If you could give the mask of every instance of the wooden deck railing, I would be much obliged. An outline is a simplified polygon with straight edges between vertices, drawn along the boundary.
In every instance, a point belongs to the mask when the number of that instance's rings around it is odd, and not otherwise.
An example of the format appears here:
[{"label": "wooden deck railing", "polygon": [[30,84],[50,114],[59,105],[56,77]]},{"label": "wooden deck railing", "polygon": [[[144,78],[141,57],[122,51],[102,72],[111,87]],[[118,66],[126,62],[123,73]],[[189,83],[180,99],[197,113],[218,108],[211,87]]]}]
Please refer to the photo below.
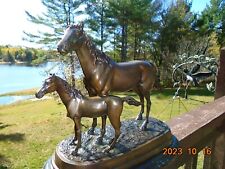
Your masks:
[{"label": "wooden deck railing", "polygon": [[211,103],[202,106],[197,109],[182,115],[169,121],[168,124],[171,129],[172,133],[176,136],[179,142],[179,149],[180,153],[175,153],[173,160],[166,166],[165,165],[164,169],[176,169],[184,165],[185,169],[197,169],[197,161],[199,153],[204,153],[204,160],[201,168],[206,169],[225,169],[225,48],[221,49],[219,70],[218,72],[216,86],[215,101]]}]

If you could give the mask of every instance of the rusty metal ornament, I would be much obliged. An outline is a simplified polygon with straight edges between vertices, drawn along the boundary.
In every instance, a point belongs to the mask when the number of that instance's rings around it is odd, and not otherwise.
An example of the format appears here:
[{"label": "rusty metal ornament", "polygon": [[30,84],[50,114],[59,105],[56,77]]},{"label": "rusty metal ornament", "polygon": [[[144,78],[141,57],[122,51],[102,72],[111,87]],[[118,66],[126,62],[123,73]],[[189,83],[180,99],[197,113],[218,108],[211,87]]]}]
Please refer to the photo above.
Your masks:
[{"label": "rusty metal ornament", "polygon": [[[69,26],[66,30],[64,35],[57,45],[57,49],[61,54],[65,54],[72,51],[75,51],[79,59],[84,75],[84,83],[87,90],[88,90],[89,96],[108,96],[110,92],[115,91],[122,92],[132,90],[137,93],[140,98],[141,106],[141,110],[136,119],[141,120],[144,109],[144,97],[147,101],[146,108],[146,118],[141,127],[142,130],[147,130],[147,124],[149,121],[149,115],[151,107],[150,92],[153,87],[156,77],[157,71],[156,67],[153,63],[145,61],[135,61],[120,63],[115,62],[104,53],[97,49],[90,39],[86,34],[83,29],[83,24]],[[97,124],[97,118],[94,118],[91,130],[92,135]]]},{"label": "rusty metal ornament", "polygon": [[84,96],[78,90],[73,88],[64,80],[54,74],[47,79],[46,79],[41,89],[35,94],[37,98],[42,98],[45,94],[50,93],[56,91],[59,95],[61,99],[67,110],[67,116],[74,121],[74,131],[75,135],[73,140],[72,140],[71,144],[76,144],[76,147],[72,154],[77,154],[78,150],[81,146],[81,117],[87,117],[91,118],[96,117],[102,117],[102,128],[100,136],[98,139],[99,142],[102,142],[103,137],[105,133],[106,117],[108,117],[114,129],[115,134],[109,146],[104,150],[107,152],[114,148],[117,140],[121,133],[120,129],[121,125],[120,118],[123,108],[123,103],[126,102],[131,105],[139,106],[140,102],[137,101],[133,98],[129,96],[121,98],[116,96],[109,96],[89,98]]}]

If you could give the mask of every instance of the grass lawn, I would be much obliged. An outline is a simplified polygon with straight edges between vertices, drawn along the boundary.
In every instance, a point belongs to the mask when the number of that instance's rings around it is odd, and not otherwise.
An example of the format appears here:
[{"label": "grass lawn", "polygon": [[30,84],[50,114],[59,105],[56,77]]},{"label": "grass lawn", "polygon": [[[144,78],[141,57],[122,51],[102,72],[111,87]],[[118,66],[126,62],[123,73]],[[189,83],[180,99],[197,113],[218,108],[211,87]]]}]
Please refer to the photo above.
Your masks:
[{"label": "grass lawn", "polygon": [[1,94],[0,93],[0,97],[3,96],[11,96],[26,95],[33,95],[37,90],[37,88],[32,88],[34,89],[29,89],[20,91],[12,92]]},{"label": "grass lawn", "polygon": [[[69,135],[73,134],[73,123],[70,119],[66,117],[66,111],[63,104],[59,104],[53,98],[48,100],[32,101],[25,101],[5,106],[0,106],[0,169],[6,168],[21,169],[38,169],[42,167],[44,163],[52,154],[57,144],[63,139]],[[160,92],[155,90],[152,94],[152,107],[151,116],[159,119],[163,121],[167,121],[171,118],[201,105],[205,102],[209,102],[213,100],[213,95],[204,89],[194,89],[190,91],[189,100],[179,99],[172,99],[175,90],[167,89]],[[124,108],[122,116],[122,120],[131,118],[135,118],[138,113],[140,108],[124,104]],[[83,118],[82,123],[89,127],[91,124],[92,120],[87,118]],[[131,93],[136,99],[138,99],[135,95]],[[100,118],[97,122],[101,123]],[[83,131],[87,129],[83,127]]]}]

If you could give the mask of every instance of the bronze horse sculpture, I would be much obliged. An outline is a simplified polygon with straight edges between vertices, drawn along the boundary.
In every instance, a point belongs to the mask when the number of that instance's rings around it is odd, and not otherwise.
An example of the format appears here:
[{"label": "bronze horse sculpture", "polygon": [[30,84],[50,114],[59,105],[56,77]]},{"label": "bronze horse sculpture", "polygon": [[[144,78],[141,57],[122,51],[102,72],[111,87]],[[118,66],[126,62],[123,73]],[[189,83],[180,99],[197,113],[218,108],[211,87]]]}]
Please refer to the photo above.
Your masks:
[{"label": "bronze horse sculpture", "polygon": [[78,150],[81,146],[81,118],[84,117],[96,118],[97,117],[102,117],[102,127],[101,134],[99,139],[101,142],[105,133],[106,117],[108,116],[111,123],[115,131],[115,136],[112,140],[110,146],[105,151],[111,150],[115,145],[118,138],[120,134],[120,127],[121,125],[120,118],[123,108],[123,103],[124,101],[131,105],[139,106],[140,102],[137,101],[133,98],[129,96],[122,98],[115,96],[94,97],[88,98],[81,94],[81,92],[76,89],[72,88],[66,81],[57,76],[53,74],[53,75],[46,79],[41,89],[35,94],[37,98],[42,98],[45,94],[50,93],[56,91],[59,95],[61,99],[67,110],[67,116],[74,121],[74,130],[75,136],[71,144],[75,144],[76,139],[77,140],[77,144],[76,148],[74,152],[76,154]]},{"label": "bronze horse sculpture", "polygon": [[[84,80],[85,88],[88,90],[89,96],[105,96],[109,94],[109,92],[116,91],[122,92],[132,90],[138,94],[140,98],[141,106],[141,110],[137,117],[138,121],[142,119],[142,115],[144,111],[144,98],[146,99],[147,103],[146,119],[145,120],[141,127],[142,130],[146,130],[149,119],[149,115],[151,107],[150,91],[153,87],[156,77],[157,71],[156,66],[152,63],[145,61],[135,61],[119,63],[115,62],[104,53],[97,49],[90,39],[85,33],[83,29],[83,24],[76,25],[72,25],[67,28],[64,35],[57,45],[57,49],[61,54],[65,54],[69,52],[75,51],[79,59],[84,75]],[[97,124],[97,119],[94,117],[92,127],[89,133],[93,133],[95,128]]]}]

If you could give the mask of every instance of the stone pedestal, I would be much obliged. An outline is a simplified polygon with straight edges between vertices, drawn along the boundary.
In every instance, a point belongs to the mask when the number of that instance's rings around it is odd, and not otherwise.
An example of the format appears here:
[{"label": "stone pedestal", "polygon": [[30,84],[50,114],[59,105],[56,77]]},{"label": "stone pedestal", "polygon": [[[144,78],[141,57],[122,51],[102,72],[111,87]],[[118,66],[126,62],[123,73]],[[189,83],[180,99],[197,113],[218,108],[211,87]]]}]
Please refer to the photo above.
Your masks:
[{"label": "stone pedestal", "polygon": [[148,165],[156,165],[158,166],[163,165],[170,159],[163,156],[162,152],[164,147],[169,147],[174,143],[174,139],[170,131],[170,130],[166,124],[156,119],[151,118],[146,131],[141,131],[140,127],[143,121],[135,120],[134,119],[122,122],[121,129],[121,134],[114,149],[107,153],[103,151],[109,144],[110,140],[114,137],[114,130],[111,126],[107,126],[105,135],[102,144],[97,144],[97,139],[100,134],[100,130],[96,128],[95,135],[90,135],[86,132],[83,132],[82,137],[82,148],[79,149],[78,153],[75,157],[72,153],[76,147],[70,145],[73,136],[68,137],[59,143],[54,154],[45,164],[44,169],[98,169],[96,168],[102,169],[119,168],[117,169],[134,168],[138,168],[141,166],[148,166],[148,168],[158,168],[155,166],[150,166]]}]

